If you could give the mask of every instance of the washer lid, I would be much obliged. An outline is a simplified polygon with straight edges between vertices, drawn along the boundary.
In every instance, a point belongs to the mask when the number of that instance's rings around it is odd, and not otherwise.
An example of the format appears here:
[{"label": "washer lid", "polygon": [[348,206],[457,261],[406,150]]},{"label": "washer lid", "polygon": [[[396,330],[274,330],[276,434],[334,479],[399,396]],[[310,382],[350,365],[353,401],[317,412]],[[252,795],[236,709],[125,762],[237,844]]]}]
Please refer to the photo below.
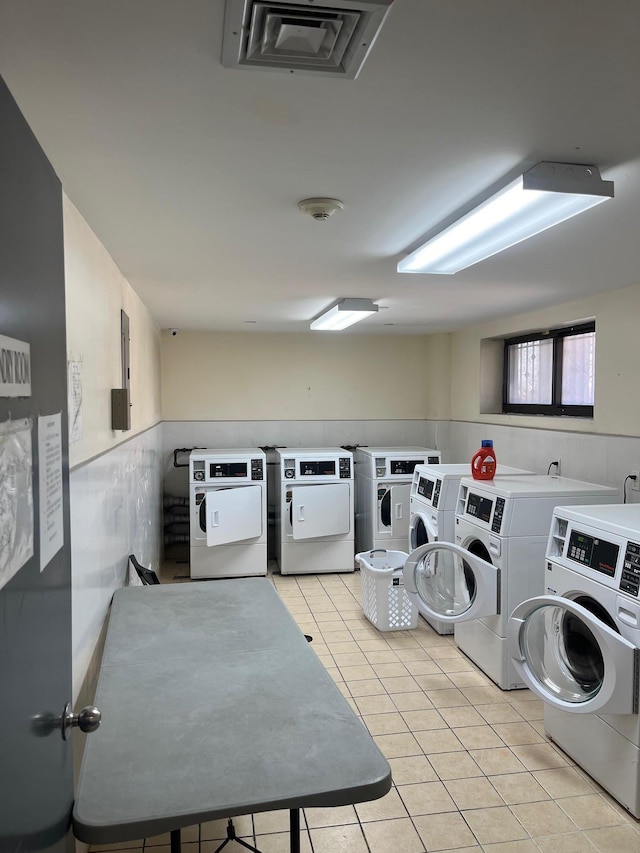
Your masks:
[{"label": "washer lid", "polygon": [[453,624],[500,613],[500,569],[455,544],[440,541],[420,546],[409,555],[403,570],[404,574],[405,589],[423,615]]},{"label": "washer lid", "polygon": [[507,646],[517,671],[524,682],[541,699],[556,708],[573,713],[594,713],[627,714],[638,713],[638,666],[640,650],[581,605],[569,599],[552,594],[531,599],[516,606],[509,620],[507,630]]}]

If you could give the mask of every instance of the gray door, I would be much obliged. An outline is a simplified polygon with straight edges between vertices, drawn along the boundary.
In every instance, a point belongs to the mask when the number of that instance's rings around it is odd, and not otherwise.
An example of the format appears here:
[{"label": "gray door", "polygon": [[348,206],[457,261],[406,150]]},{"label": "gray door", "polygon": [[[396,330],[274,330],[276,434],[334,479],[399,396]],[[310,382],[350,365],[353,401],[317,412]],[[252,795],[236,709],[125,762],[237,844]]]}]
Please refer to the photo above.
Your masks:
[{"label": "gray door", "polygon": [[[69,495],[67,431],[65,313],[61,186],[59,181],[0,78],[0,299],[0,335],[30,344],[31,396],[2,396],[10,389],[0,384],[0,424],[8,431],[7,421],[27,421],[24,432],[31,432],[33,506],[29,512],[23,495],[16,495],[17,516],[7,499],[0,508],[4,523],[5,568],[0,596],[0,851],[71,851],[73,842],[68,831],[73,795],[71,742],[63,740],[59,729],[52,725],[71,697],[71,627]],[[62,457],[62,530],[65,544],[40,571],[38,417],[61,413]],[[29,548],[20,551],[11,544],[11,529],[20,527],[22,547],[31,514],[33,518],[33,556],[26,559]],[[0,458],[0,495],[11,495],[10,471]],[[7,548],[24,555],[26,562],[14,572],[7,570]],[[13,569],[23,557],[13,559]]]}]

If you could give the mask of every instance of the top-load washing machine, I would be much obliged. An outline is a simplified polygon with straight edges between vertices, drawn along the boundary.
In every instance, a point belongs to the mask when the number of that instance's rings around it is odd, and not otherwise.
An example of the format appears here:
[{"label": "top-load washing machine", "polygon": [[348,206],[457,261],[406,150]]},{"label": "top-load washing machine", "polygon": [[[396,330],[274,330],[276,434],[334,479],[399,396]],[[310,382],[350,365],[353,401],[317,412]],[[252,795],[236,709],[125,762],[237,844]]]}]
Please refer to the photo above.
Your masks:
[{"label": "top-load washing machine", "polygon": [[409,524],[409,501],[412,478],[416,466],[428,463],[438,463],[441,459],[440,451],[419,447],[358,447],[354,453],[355,473],[355,484],[356,552],[378,549],[405,551]]},{"label": "top-load washing machine", "polygon": [[258,448],[235,449],[204,449],[191,451],[189,462],[190,490],[190,574],[192,578],[222,578],[267,575],[266,455]]},{"label": "top-load washing machine", "polygon": [[508,649],[521,680],[544,701],[544,727],[550,737],[637,818],[640,818],[640,505],[621,504],[589,507],[558,507],[554,512],[546,551],[545,593],[516,606],[508,625]]},{"label": "top-load washing machine", "polygon": [[[461,478],[470,476],[470,463],[461,464],[432,464],[420,465],[415,468],[410,490],[408,543],[409,553],[420,546],[437,541],[455,542],[455,511],[457,504],[459,485]],[[453,624],[425,615],[426,621],[440,634],[453,634]],[[497,464],[496,477],[508,475],[531,474],[535,472]]]},{"label": "top-load washing machine", "polygon": [[325,573],[330,572],[352,572],[354,568],[354,503],[353,454],[344,448],[277,448],[276,453],[278,469],[276,504],[276,552],[281,574]]},{"label": "top-load washing machine", "polygon": [[423,616],[439,619],[454,624],[454,638],[459,648],[504,690],[524,687],[506,648],[506,631],[509,615],[518,604],[544,591],[544,556],[553,509],[558,505],[615,503],[619,498],[617,489],[560,477],[520,475],[499,477],[490,481],[476,481],[469,477],[460,481],[456,512],[455,545],[441,541],[420,547],[410,555],[405,566],[405,588],[414,599]]}]

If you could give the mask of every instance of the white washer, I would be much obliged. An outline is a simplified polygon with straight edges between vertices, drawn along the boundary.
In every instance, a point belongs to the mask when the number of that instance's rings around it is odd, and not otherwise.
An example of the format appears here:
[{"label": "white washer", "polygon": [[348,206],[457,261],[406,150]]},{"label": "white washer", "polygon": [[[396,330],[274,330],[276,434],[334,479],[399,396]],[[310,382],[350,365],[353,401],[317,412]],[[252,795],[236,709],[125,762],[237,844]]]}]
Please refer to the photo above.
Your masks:
[{"label": "white washer", "polygon": [[640,600],[640,505],[623,505],[583,507],[557,507],[554,513],[547,548],[545,580],[546,594],[524,602],[515,609],[508,625],[508,648],[521,679],[544,701],[544,727],[549,736],[632,814],[640,819]]},{"label": "white washer", "polygon": [[534,475],[500,476],[492,481],[476,481],[469,477],[460,481],[456,517],[455,546],[442,541],[416,549],[410,556],[405,567],[405,587],[413,595],[422,615],[443,620],[454,625],[454,636],[459,648],[504,690],[524,687],[506,649],[506,630],[509,615],[518,604],[544,591],[544,559],[549,527],[554,508],[559,505],[613,503],[620,499],[617,489],[564,478]]},{"label": "white washer", "polygon": [[[438,541],[455,542],[455,511],[457,504],[460,479],[470,476],[470,463],[461,464],[429,464],[416,466],[410,488],[408,547],[409,553],[422,545]],[[452,624],[429,616],[424,618],[439,634],[452,634],[454,629]],[[530,474],[534,472],[497,464],[496,477],[507,475]]]},{"label": "white washer", "polygon": [[348,450],[336,448],[283,448],[275,450],[279,471],[276,500],[276,546],[278,563],[282,574],[300,574],[354,571],[354,503],[353,454]]},{"label": "white washer", "polygon": [[263,451],[257,448],[236,449],[207,449],[191,451],[189,463],[190,487],[190,574],[192,578],[222,578],[267,575],[266,457]]},{"label": "white washer", "polygon": [[358,553],[375,549],[383,549],[405,551],[409,524],[409,500],[412,478],[416,466],[442,461],[440,451],[421,447],[358,447],[354,453],[355,473],[355,487],[356,549]]}]

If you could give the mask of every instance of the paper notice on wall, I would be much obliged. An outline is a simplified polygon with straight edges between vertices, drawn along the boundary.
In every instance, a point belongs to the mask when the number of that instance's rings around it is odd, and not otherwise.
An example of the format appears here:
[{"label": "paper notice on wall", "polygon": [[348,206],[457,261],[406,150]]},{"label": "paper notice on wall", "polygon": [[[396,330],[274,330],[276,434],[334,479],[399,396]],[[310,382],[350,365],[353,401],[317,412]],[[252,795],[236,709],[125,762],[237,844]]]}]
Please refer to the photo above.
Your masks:
[{"label": "paper notice on wall", "polygon": [[33,532],[34,528],[32,478],[32,444],[31,435],[32,425],[30,420],[6,421],[0,424],[0,589],[4,586],[33,555]]},{"label": "paper notice on wall", "polygon": [[38,426],[40,529],[40,570],[42,571],[64,544],[63,515],[62,447],[61,422],[61,412],[53,415],[38,417]]},{"label": "paper notice on wall", "polygon": [[0,397],[31,397],[31,375],[30,344],[0,334]]},{"label": "paper notice on wall", "polygon": [[83,437],[82,387],[82,379],[81,374],[82,362],[70,360],[68,363],[68,411],[69,433],[69,443],[80,441]]}]

